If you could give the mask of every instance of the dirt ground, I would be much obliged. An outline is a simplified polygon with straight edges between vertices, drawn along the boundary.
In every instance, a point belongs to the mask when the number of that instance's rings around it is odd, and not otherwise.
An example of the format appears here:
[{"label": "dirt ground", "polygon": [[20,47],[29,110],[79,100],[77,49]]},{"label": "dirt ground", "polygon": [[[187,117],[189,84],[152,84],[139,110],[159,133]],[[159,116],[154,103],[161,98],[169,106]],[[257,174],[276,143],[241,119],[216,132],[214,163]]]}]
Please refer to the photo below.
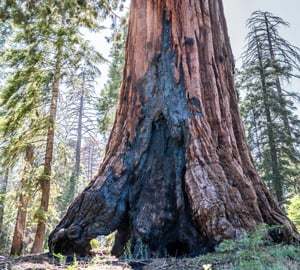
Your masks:
[{"label": "dirt ground", "polygon": [[8,258],[0,255],[0,270],[60,270],[64,269],[69,270],[127,270],[131,269],[136,270],[165,270],[202,269],[209,270],[211,269],[209,265],[203,265],[197,263],[191,259],[179,259],[171,258],[155,259],[140,261],[132,261],[129,263],[119,260],[115,257],[103,254],[95,257],[91,260],[75,261],[69,263],[65,261],[56,259],[45,254],[39,254],[35,255],[30,255],[13,258]]},{"label": "dirt ground", "polygon": [[62,259],[61,260],[51,257],[47,254],[39,254],[35,255],[31,255],[23,256],[15,258],[6,258],[4,257],[0,258],[0,270],[62,270],[60,269],[77,270],[85,269],[94,270],[98,269],[109,270],[121,270],[134,269],[129,265],[120,261],[114,257],[106,255],[98,258],[97,260],[85,260],[73,262],[67,262]]}]

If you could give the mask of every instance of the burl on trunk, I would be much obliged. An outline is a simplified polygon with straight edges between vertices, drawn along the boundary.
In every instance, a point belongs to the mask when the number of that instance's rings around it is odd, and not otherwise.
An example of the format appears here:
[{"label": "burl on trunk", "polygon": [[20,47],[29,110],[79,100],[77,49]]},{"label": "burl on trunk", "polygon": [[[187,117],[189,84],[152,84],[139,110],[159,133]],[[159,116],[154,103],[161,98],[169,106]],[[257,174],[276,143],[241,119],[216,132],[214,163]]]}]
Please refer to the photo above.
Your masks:
[{"label": "burl on trunk", "polygon": [[275,231],[279,240],[298,241],[299,236],[295,228],[278,206],[257,174],[250,156],[238,109],[237,97],[233,80],[233,59],[228,37],[222,4],[222,0],[131,0],[129,30],[126,51],[126,62],[118,109],[114,126],[109,139],[105,156],[97,175],[71,205],[64,217],[49,237],[50,252],[85,255],[90,251],[89,241],[99,235],[106,235],[117,230],[113,253],[118,256],[122,254],[126,243],[130,241],[133,251],[137,251],[142,242],[153,256],[178,255],[206,252],[224,239],[237,239],[247,230],[253,230],[258,224],[285,225],[283,229]]}]

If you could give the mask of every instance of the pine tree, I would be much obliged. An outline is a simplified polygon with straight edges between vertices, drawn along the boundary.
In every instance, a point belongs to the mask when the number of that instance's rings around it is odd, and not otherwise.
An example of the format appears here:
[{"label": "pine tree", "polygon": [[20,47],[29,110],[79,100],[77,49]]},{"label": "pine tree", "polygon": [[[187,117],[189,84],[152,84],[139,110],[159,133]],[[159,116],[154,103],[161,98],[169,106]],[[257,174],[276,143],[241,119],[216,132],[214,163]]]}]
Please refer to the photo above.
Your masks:
[{"label": "pine tree", "polygon": [[[65,77],[70,76],[77,67],[76,66],[87,54],[76,54],[79,48],[88,48],[82,34],[78,31],[83,28],[98,28],[96,7],[85,2],[71,1],[56,2],[44,0],[38,1],[28,1],[22,5],[22,1],[5,1],[1,7],[1,11],[5,10],[6,15],[2,22],[14,26],[10,46],[3,54],[3,62],[9,74],[1,89],[1,134],[5,141],[2,153],[5,158],[6,165],[12,166],[25,151],[26,145],[30,144],[34,145],[35,149],[39,149],[39,165],[43,167],[42,173],[38,180],[41,192],[41,199],[40,206],[36,213],[37,223],[37,232],[32,252],[38,252],[42,250],[46,226],[46,222],[49,205],[54,143],[55,125],[59,93]],[[40,156],[44,155],[43,162]]]},{"label": "pine tree", "polygon": [[276,196],[278,201],[282,202],[289,191],[292,191],[292,186],[293,180],[298,173],[297,166],[299,166],[300,158],[299,148],[300,142],[299,128],[300,122],[297,117],[294,102],[299,96],[291,91],[284,89],[283,86],[289,83],[292,78],[298,76],[300,69],[300,50],[281,37],[279,33],[279,26],[289,26],[284,20],[267,12],[255,11],[247,22],[247,26],[249,30],[247,37],[247,47],[243,55],[243,64],[238,84],[240,89],[244,90],[244,98],[242,104],[242,111],[245,124],[247,129],[248,141],[258,167],[262,176]]}]

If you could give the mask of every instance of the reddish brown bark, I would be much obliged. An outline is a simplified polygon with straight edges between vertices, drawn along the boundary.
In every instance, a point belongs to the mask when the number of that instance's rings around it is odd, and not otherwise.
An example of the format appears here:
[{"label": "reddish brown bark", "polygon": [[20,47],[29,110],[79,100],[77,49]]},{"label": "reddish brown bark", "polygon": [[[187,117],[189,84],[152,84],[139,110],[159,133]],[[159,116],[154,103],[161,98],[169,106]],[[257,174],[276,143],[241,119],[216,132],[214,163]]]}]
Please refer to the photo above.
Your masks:
[{"label": "reddish brown bark", "polygon": [[126,62],[119,106],[114,126],[110,136],[104,160],[97,175],[71,205],[66,215],[49,237],[49,247],[52,252],[87,254],[90,248],[89,240],[101,234],[106,234],[118,229],[113,254],[121,255],[127,241],[130,241],[135,253],[139,250],[141,241],[148,249],[150,254],[162,256],[166,253],[173,255],[190,254],[194,252],[205,252],[224,239],[235,239],[240,237],[245,230],[252,230],[261,223],[273,225],[285,225],[285,229],[275,235],[282,240],[300,240],[295,228],[280,209],[257,174],[249,153],[239,113],[232,72],[233,66],[233,59],[228,38],[221,0],[212,1],[178,0],[155,0],[149,1],[131,0],[128,38],[126,50]]},{"label": "reddish brown bark", "polygon": [[34,151],[32,146],[28,145],[26,148],[25,159],[25,165],[23,178],[21,180],[21,188],[19,198],[17,216],[12,243],[10,255],[21,255],[23,248],[23,240],[24,234],[26,227],[27,212],[27,208],[30,197],[30,192],[29,188],[30,184],[28,181],[29,175],[32,168],[33,163],[34,159]]}]

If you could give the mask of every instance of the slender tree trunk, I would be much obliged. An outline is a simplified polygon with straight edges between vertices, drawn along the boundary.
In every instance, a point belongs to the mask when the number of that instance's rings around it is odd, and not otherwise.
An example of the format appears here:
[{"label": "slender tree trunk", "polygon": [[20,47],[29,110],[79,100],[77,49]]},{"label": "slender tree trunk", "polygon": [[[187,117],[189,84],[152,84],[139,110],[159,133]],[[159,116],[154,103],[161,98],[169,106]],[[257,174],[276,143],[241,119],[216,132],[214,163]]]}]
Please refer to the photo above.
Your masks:
[{"label": "slender tree trunk", "polygon": [[106,153],[98,174],[70,206],[65,216],[49,237],[50,252],[86,255],[90,249],[89,239],[117,230],[113,253],[118,256],[123,253],[126,243],[130,241],[133,253],[137,255],[142,247],[154,256],[193,254],[210,250],[223,239],[239,239],[245,230],[253,230],[258,224],[285,225],[283,230],[275,230],[274,235],[280,240],[300,240],[296,230],[274,200],[255,170],[247,145],[239,113],[232,72],[233,62],[221,0],[210,1],[198,0],[131,0],[125,68],[116,118],[107,146]]},{"label": "slender tree trunk", "polygon": [[[0,242],[3,243],[4,241],[4,237],[5,233],[4,228],[4,215],[5,201],[5,197],[7,190],[8,178],[9,174],[9,170],[5,168],[3,176],[2,174],[1,176],[0,195]],[[3,247],[1,243],[0,246],[1,249]]]},{"label": "slender tree trunk", "polygon": [[80,158],[81,148],[82,130],[82,121],[83,103],[83,94],[82,92],[80,99],[79,116],[78,122],[77,139],[76,150],[76,154],[75,169],[76,177],[79,177],[80,171]]},{"label": "slender tree trunk", "polygon": [[[82,89],[80,93],[80,100],[79,107],[78,111],[79,111],[78,119],[77,134],[76,151],[75,170],[76,177],[78,178],[80,174],[80,169],[81,151],[82,133],[82,122],[83,114],[84,98],[85,88],[85,84],[83,81]],[[84,81],[84,78],[83,79]]]},{"label": "slender tree trunk", "polygon": [[82,121],[83,115],[84,95],[85,87],[83,81],[82,89],[80,92],[79,106],[78,111],[79,115],[78,115],[77,136],[76,146],[75,155],[75,169],[73,173],[72,174],[70,181],[70,187],[69,194],[70,202],[74,199],[75,195],[76,185],[77,185],[80,173],[80,168],[81,152],[82,132]]},{"label": "slender tree trunk", "polygon": [[51,169],[53,154],[54,137],[55,127],[55,122],[57,109],[57,105],[59,89],[59,83],[61,74],[62,56],[62,43],[58,42],[56,63],[55,68],[54,78],[52,88],[52,94],[50,107],[49,122],[47,137],[44,168],[43,174],[39,181],[41,188],[41,192],[42,192],[39,212],[38,215],[38,221],[36,233],[34,243],[32,248],[31,253],[40,253],[43,249],[43,245],[45,236],[46,228],[46,216],[48,211],[50,195],[51,177]]},{"label": "slender tree trunk", "polygon": [[30,185],[28,182],[30,172],[33,165],[34,157],[34,150],[32,145],[28,145],[26,148],[25,165],[23,177],[21,181],[21,191],[20,191],[18,207],[16,222],[15,226],[10,255],[21,255],[23,248],[23,241],[24,233],[26,228],[27,210],[28,203],[30,199],[30,196],[28,188]]}]

